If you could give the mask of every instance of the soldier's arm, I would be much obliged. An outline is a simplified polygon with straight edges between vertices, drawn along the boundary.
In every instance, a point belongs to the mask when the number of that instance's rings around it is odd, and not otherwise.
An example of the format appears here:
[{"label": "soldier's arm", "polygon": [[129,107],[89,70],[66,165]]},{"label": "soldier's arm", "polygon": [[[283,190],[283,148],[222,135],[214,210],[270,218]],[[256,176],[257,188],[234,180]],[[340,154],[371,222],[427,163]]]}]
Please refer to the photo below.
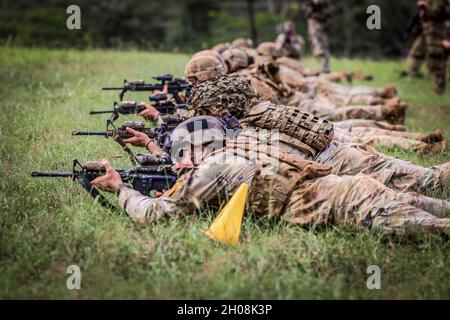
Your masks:
[{"label": "soldier's arm", "polygon": [[120,187],[118,193],[120,205],[130,218],[140,223],[152,222],[163,217],[184,215],[199,207],[204,203],[213,200],[217,203],[238,188],[243,182],[250,183],[256,169],[254,165],[250,164],[230,164],[218,163],[216,159],[210,158],[203,163],[198,167],[182,175],[173,188],[165,193],[159,198],[152,198],[143,195],[137,191],[129,188],[124,185]]},{"label": "soldier's arm", "polygon": [[185,214],[190,206],[179,199],[175,199],[165,196],[164,195],[158,198],[152,198],[143,195],[139,192],[124,185],[120,187],[118,194],[120,206],[131,219],[137,222],[144,223],[150,223],[165,216],[175,216]]}]

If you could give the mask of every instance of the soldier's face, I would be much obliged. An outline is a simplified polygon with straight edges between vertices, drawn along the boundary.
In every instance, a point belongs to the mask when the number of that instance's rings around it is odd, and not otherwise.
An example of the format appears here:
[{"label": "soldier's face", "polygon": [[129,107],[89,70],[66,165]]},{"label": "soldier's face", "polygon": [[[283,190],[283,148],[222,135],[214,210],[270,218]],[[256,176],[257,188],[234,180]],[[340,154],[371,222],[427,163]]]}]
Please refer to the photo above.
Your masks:
[{"label": "soldier's face", "polygon": [[183,154],[180,161],[174,165],[174,170],[178,171],[184,168],[192,168],[199,165],[203,160],[207,153],[207,147],[204,145],[196,146],[190,145],[190,148],[183,148]]}]

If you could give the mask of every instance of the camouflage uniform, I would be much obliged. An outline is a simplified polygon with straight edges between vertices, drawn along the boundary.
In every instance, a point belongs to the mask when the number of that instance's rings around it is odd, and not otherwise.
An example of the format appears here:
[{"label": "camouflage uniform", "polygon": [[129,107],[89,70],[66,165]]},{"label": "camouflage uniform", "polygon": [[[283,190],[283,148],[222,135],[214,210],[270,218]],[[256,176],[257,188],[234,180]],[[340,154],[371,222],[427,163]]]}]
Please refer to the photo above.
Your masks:
[{"label": "camouflage uniform", "polygon": [[323,151],[313,159],[317,162],[333,166],[332,173],[339,175],[351,175],[364,174],[372,177],[381,182],[392,189],[404,192],[417,192],[422,193],[428,190],[448,189],[450,185],[450,163],[430,168],[425,168],[403,160],[381,154],[369,146],[357,143],[342,143],[334,140],[327,149]]},{"label": "camouflage uniform", "polygon": [[276,59],[276,62],[279,66],[281,69],[283,66],[298,72],[300,75],[305,76],[317,76],[321,73],[320,72],[312,70],[307,67],[300,61],[299,60],[287,57],[280,57]]},{"label": "camouflage uniform", "polygon": [[278,35],[276,39],[275,43],[278,49],[282,51],[282,56],[288,57],[296,59],[301,59],[303,55],[304,41],[303,37],[302,37],[295,32],[295,24],[291,21],[286,21],[283,26],[284,32]]},{"label": "camouflage uniform", "polygon": [[[339,177],[335,175],[329,175],[330,168],[307,160],[271,146],[271,151],[255,153],[251,150],[261,150],[260,145],[267,142],[253,137],[252,129],[244,129],[237,138],[226,142],[226,146],[207,155],[197,167],[182,172],[175,186],[158,198],[151,198],[125,186],[121,186],[118,193],[120,205],[133,220],[140,222],[152,222],[163,217],[185,215],[206,204],[210,207],[218,207],[224,204],[243,182],[250,186],[247,201],[247,208],[262,216],[273,219],[278,219],[303,226],[314,224],[328,224],[359,225],[365,227],[380,227],[388,233],[402,234],[416,228],[426,231],[442,231],[450,234],[450,219],[435,216],[443,206],[447,211],[450,207],[450,202],[430,198],[415,194],[396,192],[389,189],[377,181],[364,175]],[[275,153],[278,166],[274,169],[264,170],[272,167]]]},{"label": "camouflage uniform", "polygon": [[408,65],[408,72],[410,77],[416,77],[419,75],[420,69],[426,57],[426,45],[424,36],[421,34],[416,37],[408,53],[407,61]]},{"label": "camouflage uniform", "polygon": [[381,121],[362,119],[350,119],[346,120],[333,122],[335,127],[349,131],[353,128],[377,128],[396,131],[406,131],[406,126],[402,125],[395,124],[395,125],[389,123],[385,121]]},{"label": "camouflage uniform", "polygon": [[326,73],[330,72],[329,59],[330,61],[330,55],[328,47],[328,41],[326,33],[328,28],[328,22],[330,15],[330,0],[306,0],[304,4],[308,19],[308,32],[314,55],[320,62],[322,66],[322,72]]},{"label": "camouflage uniform", "polygon": [[397,91],[394,86],[388,86],[380,88],[376,88],[365,86],[358,86],[348,87],[328,80],[328,75],[324,77],[323,75],[319,77],[315,76],[304,76],[298,71],[285,63],[279,65],[278,70],[278,75],[281,82],[286,85],[295,90],[313,95],[313,97],[320,94],[325,96],[336,105],[340,106],[349,105],[370,105],[383,104],[387,98],[388,99],[396,97]]},{"label": "camouflage uniform", "polygon": [[442,42],[445,38],[446,27],[445,23],[447,18],[449,2],[448,0],[429,0],[429,8],[424,9],[423,20],[422,18],[423,35],[425,40],[427,56],[427,62],[428,68],[432,76],[433,76],[434,84],[433,88],[436,93],[441,94],[445,91],[447,61],[446,60],[446,55],[445,50],[442,45]]},{"label": "camouflage uniform", "polygon": [[278,103],[288,98],[291,93],[288,87],[287,87],[279,80],[278,75],[278,68],[276,64],[271,61],[254,66],[250,69],[243,69],[239,70],[236,74],[241,78],[249,80],[251,84],[256,90],[260,97],[266,100],[270,101],[274,103]]},{"label": "camouflage uniform", "polygon": [[346,143],[346,142],[359,143],[376,147],[381,146],[390,149],[401,149],[407,151],[413,151],[422,153],[435,152],[441,152],[445,150],[446,144],[441,135],[440,132],[427,135],[415,132],[408,132],[366,127],[355,127],[348,131],[339,128],[335,128],[335,140]]},{"label": "camouflage uniform", "polygon": [[302,99],[298,105],[298,108],[305,112],[308,112],[331,121],[339,121],[349,119],[365,119],[379,121],[387,121],[393,124],[402,124],[404,121],[406,106],[396,99],[389,101],[383,105],[368,105],[358,106],[354,105],[350,106],[337,106],[326,97],[320,95],[313,99]]},{"label": "camouflage uniform", "polygon": [[316,88],[317,92],[321,93],[327,96],[331,101],[337,105],[350,105],[355,104],[366,105],[379,104],[384,102],[384,100],[396,97],[397,91],[394,86],[388,86],[381,88],[375,88],[364,86],[360,86],[348,87],[322,79],[312,79],[312,85]]},{"label": "camouflage uniform", "polygon": [[[300,108],[269,104],[263,112],[260,105],[252,101],[251,88],[248,82],[233,75],[229,75],[214,80],[208,81],[194,88],[188,102],[189,107],[195,115],[205,114],[220,117],[227,115],[232,115],[240,119],[242,123],[247,124],[249,116],[255,118],[255,113],[259,114],[259,118],[268,119],[262,123],[272,123],[269,128],[266,124],[262,127],[270,129],[280,129],[285,125],[292,126],[291,130],[286,131],[287,138],[281,142],[283,149],[317,162],[332,166],[333,173],[339,175],[355,175],[362,173],[369,175],[395,190],[406,192],[411,191],[423,192],[428,189],[448,188],[450,181],[450,164],[428,168],[424,168],[417,165],[378,153],[372,148],[363,144],[333,142],[322,150],[315,149],[311,150],[311,141],[299,139],[290,141],[296,131],[315,123],[322,122],[319,118],[312,119],[304,114]],[[261,123],[256,123],[255,126],[261,126]],[[302,144],[295,140],[301,140]]]}]

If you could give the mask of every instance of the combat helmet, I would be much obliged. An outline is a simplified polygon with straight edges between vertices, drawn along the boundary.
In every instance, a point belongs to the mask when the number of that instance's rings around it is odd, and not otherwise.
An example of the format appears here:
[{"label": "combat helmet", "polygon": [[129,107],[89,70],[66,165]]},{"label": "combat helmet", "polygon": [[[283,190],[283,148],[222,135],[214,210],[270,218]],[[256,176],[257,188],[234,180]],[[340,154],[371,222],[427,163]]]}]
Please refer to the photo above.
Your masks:
[{"label": "combat helmet", "polygon": [[216,78],[226,74],[226,71],[223,64],[215,58],[210,56],[197,56],[199,57],[194,57],[190,60],[186,66],[185,71],[185,76],[188,78],[195,78],[199,81],[202,82],[206,81],[210,79]]},{"label": "combat helmet", "polygon": [[225,71],[227,67],[225,61],[220,53],[214,50],[203,50],[194,54],[191,59],[195,58],[200,57],[206,56],[213,57],[219,61],[223,66],[225,69]]},{"label": "combat helmet", "polygon": [[190,96],[188,100],[188,109],[192,110],[195,115],[210,115],[218,117],[233,116],[237,118],[241,118],[246,114],[253,104],[257,94],[256,90],[252,87],[249,81],[235,74],[231,74],[216,79],[207,81],[193,88]]},{"label": "combat helmet", "polygon": [[249,58],[245,52],[241,49],[236,48],[232,49],[229,49],[223,52],[223,57],[227,65],[228,71],[228,73],[234,72],[240,69],[248,67],[249,63]]},{"label": "combat helmet", "polygon": [[274,58],[280,57],[281,55],[281,53],[276,44],[272,42],[263,42],[257,47],[257,51],[259,55],[266,56]]},{"label": "combat helmet", "polygon": [[221,54],[225,51],[231,48],[231,45],[228,43],[220,43],[216,45],[210,50],[218,52],[220,54]]},{"label": "combat helmet", "polygon": [[208,149],[220,149],[225,145],[227,125],[221,119],[210,116],[196,116],[181,123],[174,129],[170,136],[171,142],[171,156],[177,163],[183,157],[185,156],[186,152],[191,152],[192,148],[203,146],[208,146]]},{"label": "combat helmet", "polygon": [[231,42],[232,49],[233,48],[252,48],[253,46],[253,41],[250,39],[238,38]]}]

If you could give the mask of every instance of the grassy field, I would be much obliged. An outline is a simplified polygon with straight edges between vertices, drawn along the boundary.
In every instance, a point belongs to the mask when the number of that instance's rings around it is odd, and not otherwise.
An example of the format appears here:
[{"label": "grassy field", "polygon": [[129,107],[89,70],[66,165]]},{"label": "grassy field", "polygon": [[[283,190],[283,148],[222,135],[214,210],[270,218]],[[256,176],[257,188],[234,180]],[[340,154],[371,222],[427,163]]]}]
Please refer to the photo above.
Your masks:
[{"label": "grassy field", "polygon": [[[204,299],[257,298],[266,299],[344,298],[357,299],[450,298],[450,242],[440,235],[422,235],[414,239],[394,239],[364,230],[339,227],[305,230],[294,226],[271,222],[252,216],[246,216],[243,226],[240,245],[236,248],[223,247],[202,235],[214,215],[206,213],[190,215],[178,220],[168,220],[149,226],[135,225],[124,215],[111,213],[96,205],[80,186],[67,179],[31,179],[30,172],[34,170],[69,170],[73,158],[83,161],[110,158],[115,167],[130,167],[126,158],[112,158],[123,153],[118,145],[100,137],[71,137],[71,130],[103,130],[105,118],[89,116],[88,111],[94,108],[109,107],[117,97],[115,93],[99,91],[102,85],[118,85],[125,79],[149,78],[160,73],[182,74],[188,55],[134,52],[92,51],[86,52],[7,48],[2,47],[0,54],[0,298],[48,298],[69,299],[92,298],[167,299],[181,298]],[[398,73],[404,66],[397,61],[377,62],[358,60],[333,60],[335,70],[363,70],[376,76],[371,85],[397,84],[400,94],[409,104],[407,124],[411,130],[430,131],[439,127],[450,140],[450,95],[438,97],[431,94],[431,79],[410,80],[398,78]],[[402,152],[390,153],[426,166],[450,161],[450,152],[434,156],[423,156]],[[67,266],[77,264],[82,271],[81,290],[66,289]],[[368,290],[366,286],[368,265],[378,265],[381,269],[381,290]],[[128,95],[134,99],[145,99],[145,95]],[[447,193],[436,196],[450,198]],[[315,61],[307,60],[308,64],[315,65]]]}]

